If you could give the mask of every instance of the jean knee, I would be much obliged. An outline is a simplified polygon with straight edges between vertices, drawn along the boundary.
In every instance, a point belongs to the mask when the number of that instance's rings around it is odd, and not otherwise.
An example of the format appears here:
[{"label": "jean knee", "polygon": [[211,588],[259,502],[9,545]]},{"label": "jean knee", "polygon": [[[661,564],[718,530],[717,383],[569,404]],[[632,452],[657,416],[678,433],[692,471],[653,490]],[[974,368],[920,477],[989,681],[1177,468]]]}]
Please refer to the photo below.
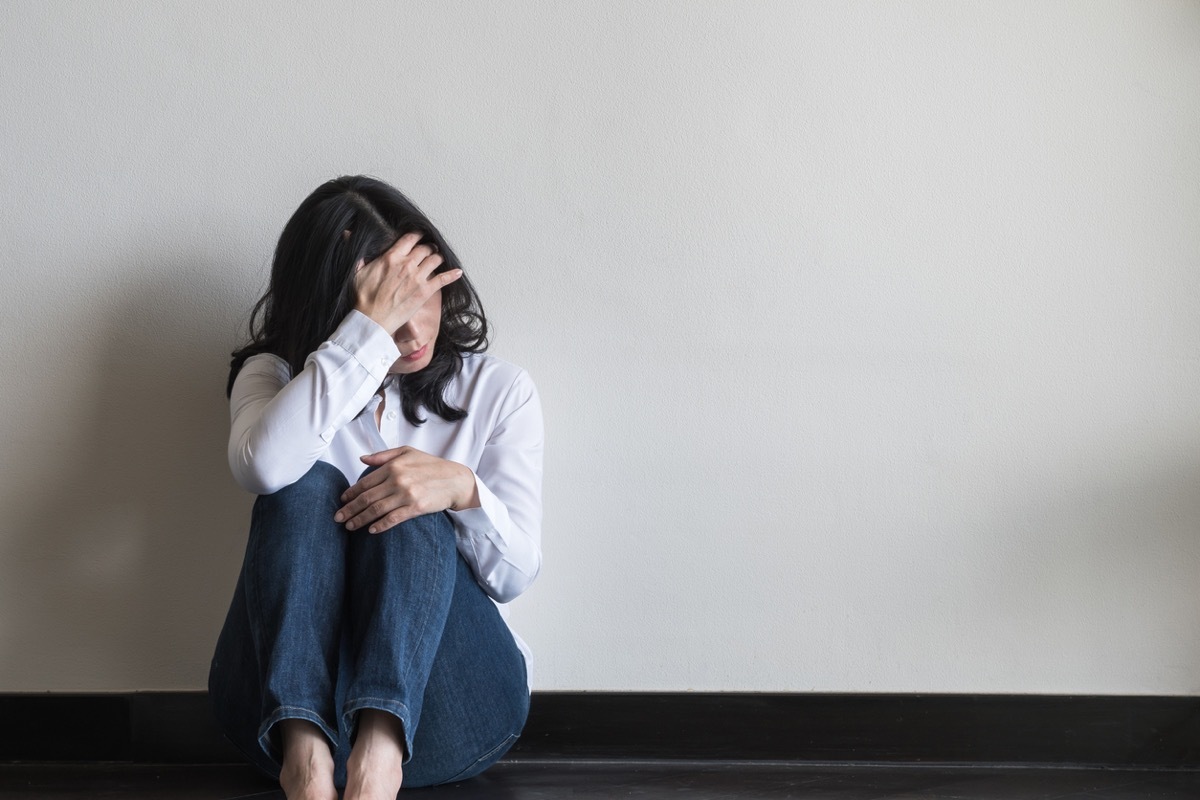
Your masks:
[{"label": "jean knee", "polygon": [[406,521],[400,525],[407,526],[406,530],[433,537],[448,538],[453,542],[455,535],[455,527],[447,514],[443,512],[436,512],[419,516]]},{"label": "jean knee", "polygon": [[318,462],[297,481],[270,495],[260,495],[253,506],[247,555],[247,564],[262,557],[270,561],[290,559],[289,552],[307,558],[320,551],[331,554],[344,546],[339,539],[331,534],[344,530],[333,518],[340,505],[340,496],[347,486],[346,479],[338,469],[324,462]]},{"label": "jean knee", "polygon": [[263,496],[274,500],[285,501],[303,498],[339,498],[349,485],[343,473],[337,468],[327,462],[317,461],[308,471],[296,481],[272,494]]},{"label": "jean knee", "polygon": [[425,579],[434,579],[451,592],[456,581],[455,559],[459,558],[454,528],[444,514],[438,513],[407,520],[377,534],[353,534],[347,539],[351,569],[357,574],[371,574],[380,569],[393,575],[421,575]]},{"label": "jean knee", "polygon": [[455,528],[447,515],[442,512],[435,512],[405,520],[373,536],[379,539],[380,543],[424,541],[432,545],[436,550],[457,553]]},{"label": "jean knee", "polygon": [[261,495],[256,499],[253,511],[254,518],[266,515],[278,515],[287,520],[294,520],[315,513],[326,516],[331,520],[336,511],[341,505],[340,496],[349,487],[345,477],[337,468],[325,462],[318,461],[300,479],[270,495]]}]

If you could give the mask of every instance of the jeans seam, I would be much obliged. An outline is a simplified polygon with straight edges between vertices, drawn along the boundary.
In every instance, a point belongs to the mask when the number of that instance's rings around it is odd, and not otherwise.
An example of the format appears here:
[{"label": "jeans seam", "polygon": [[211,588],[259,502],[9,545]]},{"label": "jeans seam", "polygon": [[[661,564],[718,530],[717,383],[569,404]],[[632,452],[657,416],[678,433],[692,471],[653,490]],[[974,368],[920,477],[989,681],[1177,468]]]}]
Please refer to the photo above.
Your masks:
[{"label": "jeans seam", "polygon": [[[423,606],[422,610],[427,612],[422,614],[420,619],[421,627],[420,634],[417,640],[417,646],[410,652],[408,662],[405,667],[405,674],[411,674],[414,665],[417,661],[417,656],[425,653],[430,646],[429,637],[426,632],[429,628],[429,621],[428,606]],[[448,600],[448,604],[452,599],[455,574],[452,566],[450,573],[449,580],[451,587],[450,596]],[[443,514],[438,521],[446,523],[453,529],[453,523]],[[426,522],[437,528],[437,523],[431,520]],[[434,642],[435,653],[438,645]],[[445,621],[443,619],[443,633]],[[439,643],[441,636],[439,632]],[[432,517],[434,515],[426,515]]]},{"label": "jeans seam", "polygon": [[511,746],[519,738],[520,734],[508,734],[501,742],[487,751],[476,759],[468,766],[452,777],[448,779],[444,783],[450,783],[461,779],[462,776],[472,772],[480,763],[485,761],[492,757],[498,752],[504,750],[506,745]]}]

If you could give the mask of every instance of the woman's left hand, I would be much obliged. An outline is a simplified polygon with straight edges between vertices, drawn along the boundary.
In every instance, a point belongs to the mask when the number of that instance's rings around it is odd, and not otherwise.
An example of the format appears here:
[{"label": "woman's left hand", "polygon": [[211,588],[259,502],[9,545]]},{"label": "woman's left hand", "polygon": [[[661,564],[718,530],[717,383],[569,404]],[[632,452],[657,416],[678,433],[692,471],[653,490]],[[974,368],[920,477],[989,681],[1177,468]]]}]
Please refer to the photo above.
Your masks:
[{"label": "woman's left hand", "polygon": [[479,505],[474,473],[466,466],[406,446],[363,456],[361,460],[369,466],[377,467],[344,492],[340,499],[345,504],[335,515],[335,522],[344,522],[348,531],[366,528],[369,533],[381,532],[412,518],[449,509],[458,510]]}]

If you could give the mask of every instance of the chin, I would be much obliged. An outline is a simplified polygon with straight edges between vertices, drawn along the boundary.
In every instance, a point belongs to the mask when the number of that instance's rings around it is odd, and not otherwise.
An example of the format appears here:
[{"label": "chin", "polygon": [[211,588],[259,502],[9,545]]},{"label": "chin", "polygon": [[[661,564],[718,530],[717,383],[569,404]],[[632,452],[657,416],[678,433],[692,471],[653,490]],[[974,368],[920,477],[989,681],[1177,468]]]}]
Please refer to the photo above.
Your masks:
[{"label": "chin", "polygon": [[420,371],[429,365],[432,361],[432,357],[427,357],[416,363],[408,363],[399,360],[393,364],[389,371],[390,374],[412,374]]}]

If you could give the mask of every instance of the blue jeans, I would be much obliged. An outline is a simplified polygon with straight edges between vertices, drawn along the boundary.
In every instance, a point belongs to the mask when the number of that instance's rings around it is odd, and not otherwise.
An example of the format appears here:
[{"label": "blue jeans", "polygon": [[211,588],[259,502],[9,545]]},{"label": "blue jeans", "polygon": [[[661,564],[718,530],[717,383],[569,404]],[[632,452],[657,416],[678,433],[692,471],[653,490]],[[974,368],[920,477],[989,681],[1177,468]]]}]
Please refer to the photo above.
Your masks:
[{"label": "blue jeans", "polygon": [[347,756],[356,733],[357,712],[368,707],[395,714],[403,726],[406,788],[463,780],[483,772],[513,746],[523,727],[530,706],[524,660],[505,623],[457,550],[453,525],[445,514],[424,515],[379,534],[347,531],[332,519],[348,484],[339,469],[319,461],[301,480],[273,494],[259,497],[254,506],[245,559],[211,665],[208,689],[219,727],[252,763],[274,779],[280,775],[282,754],[277,723],[287,718],[314,722],[328,736],[335,759],[335,784],[344,788]]}]

